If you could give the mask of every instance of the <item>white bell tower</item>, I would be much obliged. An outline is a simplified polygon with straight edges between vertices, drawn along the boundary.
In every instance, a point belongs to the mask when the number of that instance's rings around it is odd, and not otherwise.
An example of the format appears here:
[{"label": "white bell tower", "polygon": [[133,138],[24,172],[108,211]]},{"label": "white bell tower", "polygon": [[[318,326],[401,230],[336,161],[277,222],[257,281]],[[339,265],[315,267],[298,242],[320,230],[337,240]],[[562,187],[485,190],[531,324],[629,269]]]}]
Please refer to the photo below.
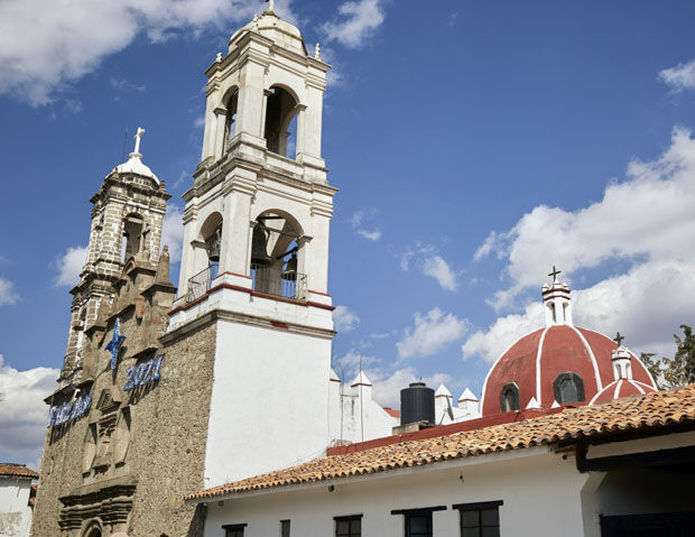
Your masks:
[{"label": "white bell tower", "polygon": [[220,53],[208,69],[207,100],[202,160],[194,174],[194,186],[184,194],[184,239],[178,298],[174,306],[168,331],[183,334],[204,323],[216,323],[214,378],[208,428],[205,475],[207,487],[253,475],[319,456],[328,446],[327,408],[333,331],[331,298],[328,294],[329,227],[336,189],[328,184],[321,152],[322,105],[328,67],[317,54],[309,56],[299,30],[278,17],[271,8],[231,36],[226,56]]}]

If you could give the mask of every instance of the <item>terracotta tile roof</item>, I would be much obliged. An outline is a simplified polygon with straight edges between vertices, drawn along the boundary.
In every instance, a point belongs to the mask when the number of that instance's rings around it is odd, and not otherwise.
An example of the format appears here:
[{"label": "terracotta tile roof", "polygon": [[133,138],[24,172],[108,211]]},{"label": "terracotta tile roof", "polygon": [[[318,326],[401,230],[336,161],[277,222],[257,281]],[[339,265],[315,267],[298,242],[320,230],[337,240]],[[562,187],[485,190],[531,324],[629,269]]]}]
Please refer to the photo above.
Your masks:
[{"label": "terracotta tile roof", "polygon": [[628,431],[657,431],[675,424],[695,424],[695,384],[686,387],[663,392],[656,392],[599,405],[564,409],[559,412],[529,419],[421,439],[395,443],[319,459],[297,466],[192,493],[184,499],[192,501],[279,487],[317,482],[425,465],[442,461],[563,442],[602,437]]},{"label": "terracotta tile roof", "polygon": [[389,407],[383,407],[384,412],[385,411],[391,416],[395,418],[400,418],[401,416],[401,412],[400,410],[396,410]]},{"label": "terracotta tile roof", "polygon": [[23,477],[27,478],[36,479],[40,476],[38,473],[28,468],[24,465],[15,464],[11,463],[0,463],[0,477]]}]

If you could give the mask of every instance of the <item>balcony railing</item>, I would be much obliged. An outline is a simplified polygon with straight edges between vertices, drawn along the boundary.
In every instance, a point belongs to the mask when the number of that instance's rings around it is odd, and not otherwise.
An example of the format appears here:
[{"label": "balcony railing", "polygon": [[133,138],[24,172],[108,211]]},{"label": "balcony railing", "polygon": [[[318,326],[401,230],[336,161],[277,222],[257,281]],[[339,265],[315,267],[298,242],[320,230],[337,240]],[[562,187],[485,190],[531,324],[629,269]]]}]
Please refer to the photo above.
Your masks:
[{"label": "balcony railing", "polygon": [[284,272],[273,267],[257,267],[251,269],[251,275],[253,282],[253,287],[255,291],[275,296],[298,300],[306,300],[306,275],[301,273],[291,272]]},{"label": "balcony railing", "polygon": [[211,263],[210,265],[189,279],[188,284],[188,290],[186,296],[186,302],[188,303],[192,302],[205,295],[209,291],[212,280],[218,275],[219,267],[219,263]]},{"label": "balcony railing", "polygon": [[[284,272],[273,267],[259,267],[251,269],[252,284],[254,291],[274,296],[297,300],[307,300],[306,274],[291,272]],[[212,264],[189,279],[186,297],[186,303],[190,303],[202,297],[210,290],[212,280],[217,277],[219,270],[218,262]]]}]

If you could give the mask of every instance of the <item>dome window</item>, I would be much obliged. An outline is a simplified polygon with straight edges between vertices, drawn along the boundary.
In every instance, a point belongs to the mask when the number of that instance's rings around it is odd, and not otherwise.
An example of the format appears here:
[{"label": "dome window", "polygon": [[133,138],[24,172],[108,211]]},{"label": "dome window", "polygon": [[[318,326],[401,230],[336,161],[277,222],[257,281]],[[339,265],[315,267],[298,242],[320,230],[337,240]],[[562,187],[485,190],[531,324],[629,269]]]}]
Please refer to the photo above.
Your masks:
[{"label": "dome window", "polygon": [[503,412],[518,411],[520,407],[519,387],[515,382],[511,382],[504,385],[500,393],[500,411]]},{"label": "dome window", "polygon": [[553,384],[555,400],[560,404],[564,404],[583,401],[585,400],[584,386],[582,378],[576,372],[564,372],[557,376]]}]

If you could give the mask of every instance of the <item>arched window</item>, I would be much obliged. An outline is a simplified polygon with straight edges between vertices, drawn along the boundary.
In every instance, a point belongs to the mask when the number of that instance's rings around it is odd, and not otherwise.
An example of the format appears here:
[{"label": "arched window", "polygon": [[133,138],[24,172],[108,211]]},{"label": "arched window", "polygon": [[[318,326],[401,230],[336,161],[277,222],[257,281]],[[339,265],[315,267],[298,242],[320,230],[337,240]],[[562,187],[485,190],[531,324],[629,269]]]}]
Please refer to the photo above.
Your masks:
[{"label": "arched window", "polygon": [[576,372],[564,372],[557,376],[553,384],[555,400],[560,404],[564,404],[583,401],[585,400],[584,386],[582,378]]},{"label": "arched window", "polygon": [[503,412],[517,411],[520,407],[519,387],[515,382],[511,382],[504,385],[500,393],[500,411]]},{"label": "arched window", "polygon": [[124,219],[123,230],[123,238],[121,250],[122,257],[121,261],[125,264],[125,261],[139,252],[142,246],[143,218],[136,214],[131,214]]},{"label": "arched window", "polygon": [[275,86],[270,89],[267,101],[265,132],[268,150],[290,158],[296,158],[296,123],[295,119],[298,111],[298,103],[291,93],[282,88]]},{"label": "arched window", "polygon": [[238,89],[232,93],[227,100],[226,105],[226,118],[225,125],[224,148],[225,152],[228,149],[231,142],[236,135],[236,124],[238,104]]}]

